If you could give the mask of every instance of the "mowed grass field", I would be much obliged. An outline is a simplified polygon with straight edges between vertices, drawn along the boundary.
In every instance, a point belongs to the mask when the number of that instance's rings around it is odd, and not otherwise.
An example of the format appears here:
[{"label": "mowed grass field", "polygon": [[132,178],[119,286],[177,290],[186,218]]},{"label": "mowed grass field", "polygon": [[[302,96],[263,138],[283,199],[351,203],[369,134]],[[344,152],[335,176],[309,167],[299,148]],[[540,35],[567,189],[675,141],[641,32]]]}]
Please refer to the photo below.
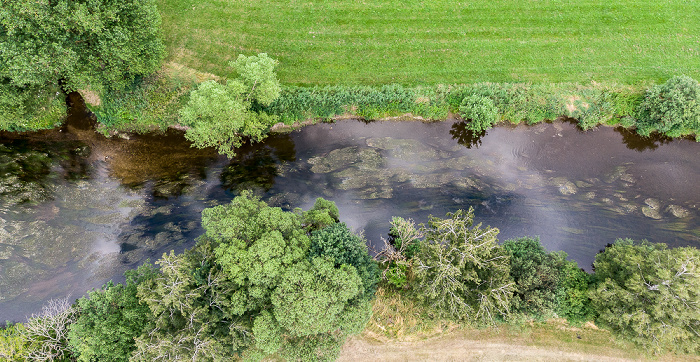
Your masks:
[{"label": "mowed grass field", "polygon": [[248,55],[264,52],[279,60],[278,75],[284,84],[377,84],[398,83],[406,85],[490,82],[616,82],[630,84],[661,82],[674,75],[684,74],[700,79],[700,1],[676,0],[500,0],[485,1],[465,0],[342,0],[158,0],[170,61],[220,76],[233,76],[227,63],[241,53]]}]

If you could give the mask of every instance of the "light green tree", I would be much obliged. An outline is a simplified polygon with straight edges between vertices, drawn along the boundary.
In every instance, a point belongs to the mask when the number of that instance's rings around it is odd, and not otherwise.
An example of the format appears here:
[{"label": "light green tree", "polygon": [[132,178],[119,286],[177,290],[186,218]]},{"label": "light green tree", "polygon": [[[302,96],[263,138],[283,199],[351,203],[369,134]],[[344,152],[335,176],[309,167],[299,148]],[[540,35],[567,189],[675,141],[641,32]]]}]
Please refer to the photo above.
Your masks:
[{"label": "light green tree", "polygon": [[277,122],[277,117],[258,110],[262,106],[268,106],[280,96],[281,87],[274,71],[277,62],[264,53],[254,56],[239,55],[238,59],[229,63],[239,74],[239,78],[227,80],[225,85],[212,81],[203,82],[191,94],[189,102],[180,111],[180,123],[189,128],[185,136],[196,147],[214,147],[221,153],[231,157],[235,156],[235,148],[240,147],[246,138],[254,142],[264,139],[269,128]]},{"label": "light green tree", "polygon": [[656,351],[671,350],[684,353],[700,353],[700,250],[690,247],[668,249],[665,244],[644,242],[636,243],[629,239],[619,240],[597,255],[594,263],[595,277],[598,282],[597,288],[591,294],[593,308],[599,314],[598,321],[621,335]]},{"label": "light green tree", "polygon": [[509,254],[497,243],[498,229],[489,227],[482,229],[481,224],[473,225],[473,208],[466,212],[462,210],[448,214],[446,219],[431,217],[428,223],[423,229],[425,239],[421,244],[420,250],[415,257],[414,270],[416,277],[414,289],[419,299],[427,303],[439,313],[453,318],[492,323],[500,316],[508,315],[512,296],[515,286],[510,276]]}]

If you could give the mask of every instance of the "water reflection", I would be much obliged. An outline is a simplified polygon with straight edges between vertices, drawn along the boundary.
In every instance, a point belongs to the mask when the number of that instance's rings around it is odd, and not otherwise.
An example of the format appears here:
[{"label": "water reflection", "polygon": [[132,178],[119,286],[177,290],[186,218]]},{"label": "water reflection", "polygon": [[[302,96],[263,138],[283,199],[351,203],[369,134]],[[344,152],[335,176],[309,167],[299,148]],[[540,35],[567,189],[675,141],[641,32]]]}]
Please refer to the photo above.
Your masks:
[{"label": "water reflection", "polygon": [[622,137],[622,142],[626,145],[628,149],[640,152],[657,149],[661,145],[670,143],[673,139],[658,133],[655,133],[647,137],[637,134],[636,131],[622,127],[616,127],[615,132],[619,133]]},{"label": "water reflection", "polygon": [[236,150],[236,155],[220,174],[221,186],[232,191],[240,191],[248,189],[255,189],[259,188],[266,193],[274,186],[275,180],[280,174],[280,170],[285,164],[296,160],[296,152],[294,142],[289,134],[273,134],[267,138],[263,144],[257,145],[247,144]]},{"label": "water reflection", "polygon": [[478,148],[482,143],[482,138],[486,136],[487,132],[486,130],[479,132],[475,132],[467,128],[467,122],[464,121],[454,122],[449,132],[453,139],[457,141],[459,144],[464,146],[468,149],[474,148]]}]

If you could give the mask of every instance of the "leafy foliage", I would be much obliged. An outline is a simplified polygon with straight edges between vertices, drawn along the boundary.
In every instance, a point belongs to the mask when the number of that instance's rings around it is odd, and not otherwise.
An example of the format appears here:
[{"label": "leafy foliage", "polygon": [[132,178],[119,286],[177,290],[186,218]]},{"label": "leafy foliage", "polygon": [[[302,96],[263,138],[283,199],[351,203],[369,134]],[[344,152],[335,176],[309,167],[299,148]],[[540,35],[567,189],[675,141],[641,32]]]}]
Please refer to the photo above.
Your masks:
[{"label": "leafy foliage", "polygon": [[109,283],[101,289],[90,292],[87,297],[83,297],[77,300],[74,306],[77,312],[77,318],[70,326],[68,337],[70,348],[79,361],[128,361],[129,357],[136,348],[135,339],[145,332],[153,329],[148,306],[141,304],[137,294],[137,285],[153,275],[153,270],[143,267],[136,271],[127,272],[127,280],[126,285]]},{"label": "leafy foliage", "polygon": [[464,98],[461,103],[459,108],[459,112],[462,118],[470,120],[468,126],[472,131],[479,132],[490,129],[497,120],[498,110],[491,99],[482,96],[472,95]]},{"label": "leafy foliage", "polygon": [[662,243],[653,244],[646,242],[636,243],[629,239],[619,240],[596,256],[594,264],[597,287],[591,295],[592,305],[599,316],[597,320],[616,332],[657,352],[667,349],[679,352],[700,353],[700,250],[690,247],[669,249]]},{"label": "leafy foliage", "polygon": [[655,86],[648,89],[638,110],[638,118],[637,127],[638,133],[647,136],[655,130],[671,137],[676,137],[700,133],[700,83],[687,76],[677,76],[671,78],[664,84]]},{"label": "leafy foliage", "polygon": [[238,60],[228,63],[240,74],[239,78],[229,80],[223,85],[213,80],[203,82],[191,93],[189,102],[180,111],[180,122],[189,128],[185,136],[197,147],[216,147],[219,152],[233,158],[234,149],[241,146],[244,138],[248,138],[252,141],[262,141],[269,128],[277,122],[277,118],[257,109],[262,106],[266,106],[279,97],[280,86],[274,71],[277,61],[262,53],[256,56],[239,55]]},{"label": "leafy foliage", "polygon": [[559,282],[557,293],[558,307],[557,314],[568,319],[570,322],[579,322],[593,319],[595,314],[591,305],[591,300],[589,296],[589,290],[592,283],[592,276],[577,266],[575,262],[570,261],[566,261],[560,271]]},{"label": "leafy foliage", "polygon": [[20,107],[10,114],[21,117],[13,121],[8,116],[0,121],[4,129],[27,129],[46,128],[60,120],[53,94],[41,91],[46,88],[55,89],[58,85],[66,91],[90,88],[97,91],[122,88],[136,77],[152,73],[158,68],[164,56],[164,47],[159,37],[160,25],[160,16],[154,0],[130,0],[122,1],[100,0],[21,1],[3,1],[0,17],[0,82],[3,86],[0,97],[0,104],[16,103]]},{"label": "leafy foliage", "polygon": [[148,279],[138,285],[138,298],[149,307],[154,327],[136,339],[137,349],[132,357],[137,361],[160,361],[183,360],[201,361],[224,360],[251,342],[250,333],[251,326],[249,320],[235,317],[232,312],[232,288],[219,267],[215,264],[212,245],[205,240],[198,243],[196,247],[179,255],[172,253],[165,255],[155,263],[160,267],[158,275]]},{"label": "leafy foliage", "polygon": [[309,258],[324,257],[333,262],[336,268],[342,267],[342,265],[349,265],[354,267],[362,281],[363,291],[358,295],[367,300],[372,299],[376,290],[379,275],[377,265],[368,254],[366,243],[364,239],[352,233],[344,223],[337,223],[323,229],[313,232],[311,236],[311,248],[309,254]]},{"label": "leafy foliage", "polygon": [[591,317],[588,294],[589,282],[590,277],[586,272],[577,267],[576,262],[566,261],[566,255],[563,251],[553,252],[547,252],[541,244],[538,238],[525,237],[516,239],[507,240],[502,246],[511,254],[511,267],[510,274],[517,287],[512,300],[513,310],[534,317],[542,317],[552,315],[556,315],[567,318],[571,321],[581,321]]},{"label": "leafy foliage", "polygon": [[[368,254],[363,240],[351,234],[344,224],[335,224],[338,214],[336,205],[320,198],[310,212],[287,212],[270,206],[245,191],[228,205],[204,210],[202,220],[206,233],[200,243],[208,239],[214,246],[214,259],[230,289],[223,294],[228,295],[224,311],[239,322],[235,328],[251,338],[234,349],[248,358],[258,358],[278,353],[291,359],[333,360],[347,335],[360,332],[371,313],[370,299],[376,284],[376,268]],[[328,222],[332,224],[321,230],[315,230],[311,239],[306,231],[315,229],[309,225],[323,225]]]},{"label": "leafy foliage", "polygon": [[23,324],[18,323],[16,324],[9,324],[4,328],[0,328],[0,360],[22,362],[26,361],[25,357],[27,354],[27,340],[25,337],[25,328]]},{"label": "leafy foliage", "polygon": [[425,238],[417,255],[414,268],[416,276],[415,289],[418,298],[426,302],[440,313],[454,318],[493,323],[498,317],[509,314],[512,295],[516,288],[509,274],[510,266],[509,255],[497,242],[498,229],[488,227],[482,230],[481,224],[473,225],[473,208],[466,213],[462,210],[448,214],[446,219],[431,217],[423,231]]},{"label": "leafy foliage", "polygon": [[557,309],[557,293],[559,285],[559,275],[565,261],[565,253],[547,253],[538,238],[523,238],[507,240],[502,246],[511,254],[511,267],[510,274],[517,286],[512,302],[514,310],[523,313],[535,316],[543,316],[551,313]]},{"label": "leafy foliage", "polygon": [[326,200],[322,198],[317,198],[312,209],[309,210],[302,213],[302,217],[303,223],[306,227],[308,232],[319,230],[339,222],[339,211],[334,202]]},{"label": "leafy foliage", "polygon": [[408,287],[409,273],[412,267],[413,257],[417,254],[420,249],[420,240],[423,236],[420,231],[415,227],[415,223],[410,219],[407,220],[400,217],[393,217],[391,223],[391,228],[389,233],[390,239],[384,240],[384,249],[377,254],[376,259],[380,261],[384,266],[383,279],[396,288],[401,289]]}]

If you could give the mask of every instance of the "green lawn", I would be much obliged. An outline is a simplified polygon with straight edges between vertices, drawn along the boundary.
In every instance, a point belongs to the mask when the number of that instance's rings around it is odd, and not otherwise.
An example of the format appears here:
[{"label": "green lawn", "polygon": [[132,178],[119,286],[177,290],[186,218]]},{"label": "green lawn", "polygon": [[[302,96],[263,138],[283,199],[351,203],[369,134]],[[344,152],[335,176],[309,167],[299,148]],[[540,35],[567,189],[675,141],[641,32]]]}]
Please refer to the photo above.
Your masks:
[{"label": "green lawn", "polygon": [[163,17],[164,37],[169,50],[169,60],[202,71],[222,76],[233,76],[226,64],[240,53],[248,55],[264,51],[281,61],[277,73],[284,84],[375,84],[398,83],[406,85],[449,83],[500,82],[617,82],[629,84],[663,81],[673,75],[685,74],[700,79],[700,2],[687,0],[597,0],[497,0],[493,1],[397,0],[158,0]]}]

